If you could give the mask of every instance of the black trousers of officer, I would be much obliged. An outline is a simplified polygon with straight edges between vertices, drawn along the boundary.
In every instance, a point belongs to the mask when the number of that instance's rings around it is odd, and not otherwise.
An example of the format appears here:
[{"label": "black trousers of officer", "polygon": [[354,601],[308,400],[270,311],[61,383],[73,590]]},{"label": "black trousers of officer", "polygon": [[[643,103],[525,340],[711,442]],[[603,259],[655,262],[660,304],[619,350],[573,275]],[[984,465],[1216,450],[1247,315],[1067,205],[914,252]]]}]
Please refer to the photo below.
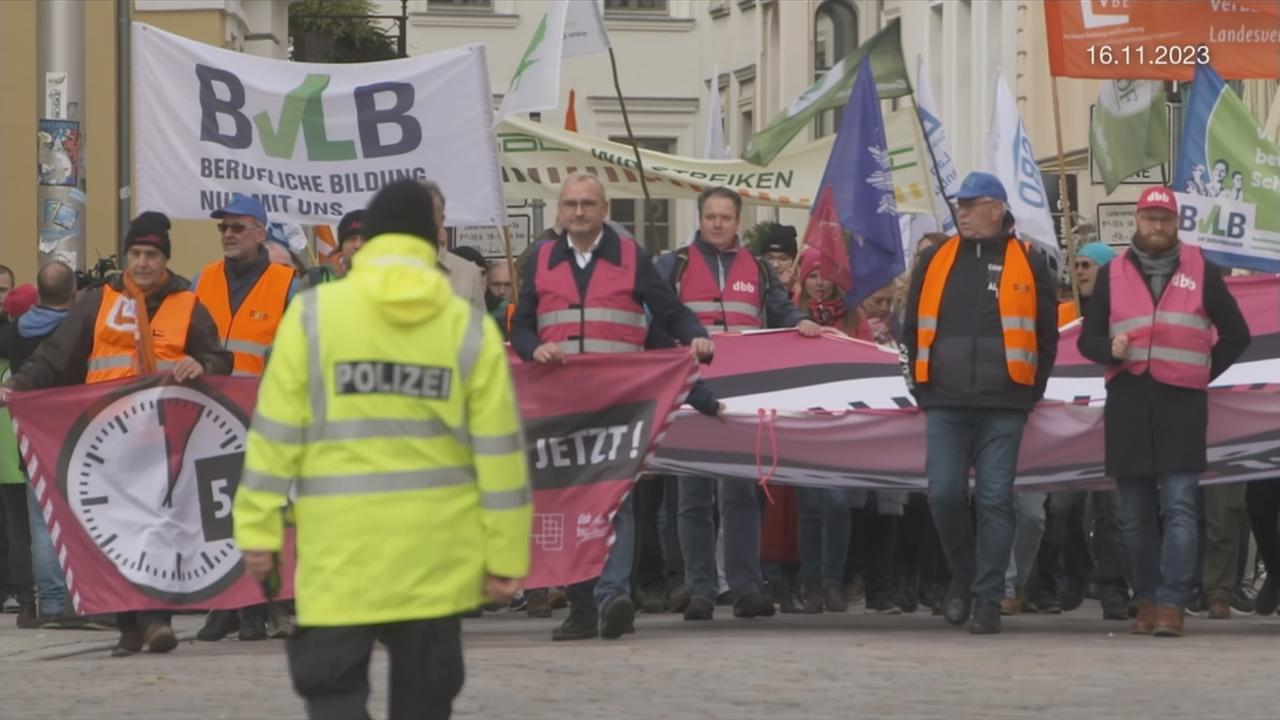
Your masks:
[{"label": "black trousers of officer", "polygon": [[293,686],[304,699],[310,720],[365,720],[369,717],[367,703],[370,692],[369,663],[375,642],[380,641],[387,647],[390,661],[389,720],[447,720],[451,715],[453,701],[462,688],[464,677],[461,640],[461,623],[458,616],[438,619],[410,621],[375,625],[332,627],[298,627],[286,643]]}]

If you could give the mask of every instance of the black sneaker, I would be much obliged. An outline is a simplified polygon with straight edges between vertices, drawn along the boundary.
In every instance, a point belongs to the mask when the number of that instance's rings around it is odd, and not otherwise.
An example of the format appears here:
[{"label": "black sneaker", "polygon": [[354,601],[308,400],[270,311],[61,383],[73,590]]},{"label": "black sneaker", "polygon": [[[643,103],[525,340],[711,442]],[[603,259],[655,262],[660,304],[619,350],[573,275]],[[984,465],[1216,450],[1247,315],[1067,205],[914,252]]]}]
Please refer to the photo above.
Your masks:
[{"label": "black sneaker", "polygon": [[1245,614],[1253,614],[1256,610],[1256,600],[1250,599],[1242,592],[1238,590],[1233,594],[1230,603],[1230,607],[1237,612]]},{"label": "black sneaker", "polygon": [[824,608],[826,612],[845,613],[848,609],[848,600],[845,594],[845,588],[843,582],[837,582],[835,583],[826,583],[824,587]]},{"label": "black sneaker", "polygon": [[1051,597],[1046,597],[1038,600],[1026,603],[1025,611],[1033,613],[1058,615],[1063,613],[1063,609],[1058,599]]},{"label": "black sneaker", "polygon": [[657,587],[641,587],[637,593],[640,612],[655,614],[666,612],[667,607],[667,601],[665,588]]},{"label": "black sneaker", "polygon": [[[973,597],[969,582],[958,578],[952,578],[943,601],[943,615],[948,623],[958,626],[963,625],[970,617],[973,606]],[[996,602],[995,609],[997,616],[999,615],[999,606]]]},{"label": "black sneaker", "polygon": [[734,617],[741,618],[771,617],[775,614],[776,610],[772,602],[762,594],[758,592],[752,592],[741,597],[734,603],[733,610]]},{"label": "black sneaker", "polygon": [[795,596],[787,579],[783,578],[778,578],[767,583],[767,588],[769,593],[772,597],[773,601],[778,607],[780,612],[786,614],[792,614],[801,612],[801,608],[797,603]]},{"label": "black sneaker", "polygon": [[691,601],[690,593],[685,586],[682,584],[671,587],[668,591],[667,598],[667,605],[670,611],[674,613],[683,613]]},{"label": "black sneaker", "polygon": [[203,626],[197,633],[196,637],[197,641],[212,642],[220,641],[240,628],[240,620],[238,615],[235,611],[215,610],[209,613]]},{"label": "black sneaker", "polygon": [[1128,614],[1127,601],[1121,600],[1116,600],[1112,601],[1102,601],[1102,616],[1104,620],[1126,620],[1129,618]]},{"label": "black sneaker", "polygon": [[802,586],[801,596],[803,602],[801,612],[805,614],[821,614],[824,610],[824,595],[822,585],[816,582],[805,582]]},{"label": "black sneaker", "polygon": [[977,600],[973,608],[973,620],[971,626],[971,634],[997,634],[1001,632],[1000,603],[986,600]]},{"label": "black sneaker", "polygon": [[1256,614],[1262,616],[1268,616],[1275,613],[1280,602],[1280,593],[1277,593],[1277,588],[1271,576],[1267,576],[1258,592],[1254,601],[1255,608],[1254,609]]},{"label": "black sneaker", "polygon": [[237,638],[242,641],[262,641],[267,640],[269,636],[266,627],[267,614],[265,606],[260,605],[245,608],[240,611],[241,623]]},{"label": "black sneaker", "polygon": [[713,620],[715,605],[713,602],[702,598],[693,598],[683,613],[684,620],[689,621]]},{"label": "black sneaker", "polygon": [[552,632],[552,641],[563,641],[580,640],[596,638],[599,634],[599,625],[597,617],[578,608],[572,608],[566,620]]},{"label": "black sneaker", "polygon": [[34,600],[21,600],[19,609],[16,620],[16,626],[20,629],[38,629],[41,627],[38,616],[36,604]]},{"label": "black sneaker", "polygon": [[1064,611],[1069,612],[1079,608],[1085,599],[1086,589],[1084,585],[1078,582],[1069,582],[1060,594],[1060,608]]},{"label": "black sneaker", "polygon": [[605,639],[617,639],[629,629],[634,630],[635,609],[631,599],[625,596],[619,596],[611,599],[603,605],[600,622],[599,636]]}]

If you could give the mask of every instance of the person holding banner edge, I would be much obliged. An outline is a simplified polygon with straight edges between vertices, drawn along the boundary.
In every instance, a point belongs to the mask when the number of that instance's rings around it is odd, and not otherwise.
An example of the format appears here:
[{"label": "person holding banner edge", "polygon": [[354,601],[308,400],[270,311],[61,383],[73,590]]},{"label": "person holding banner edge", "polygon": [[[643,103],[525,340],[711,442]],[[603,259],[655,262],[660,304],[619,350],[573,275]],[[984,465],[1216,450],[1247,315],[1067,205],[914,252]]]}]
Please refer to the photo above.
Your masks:
[{"label": "person holding banner edge", "polygon": [[[511,347],[525,361],[546,364],[564,363],[569,355],[591,352],[606,353],[643,351],[651,322],[688,347],[700,361],[709,361],[715,348],[696,318],[679,301],[658,275],[647,253],[632,239],[621,236],[605,223],[609,207],[604,183],[590,173],[577,173],[565,179],[560,191],[558,219],[565,225],[565,232],[555,239],[542,241],[532,249],[532,261],[525,266],[510,333]],[[614,639],[634,630],[634,610],[630,587],[635,539],[632,498],[625,499],[614,518],[616,536],[600,578],[571,586],[568,590],[571,612],[563,624],[553,632],[552,640]]]},{"label": "person holding banner edge", "polygon": [[[911,373],[911,389],[927,419],[926,469],[930,508],[953,575],[943,603],[943,615],[952,625],[963,625],[973,614],[972,634],[991,634],[1001,632],[1000,603],[1006,596],[1005,577],[1013,548],[1015,508],[1013,493],[1017,459],[1027,415],[1043,395],[1056,358],[1058,338],[1056,286],[1044,253],[1016,237],[1004,185],[992,174],[974,171],[965,177],[954,199],[959,234],[925,251],[914,268],[903,332]],[[969,468],[976,470],[975,493],[978,516],[976,539],[969,508]]]},{"label": "person holding banner edge", "polygon": [[[126,272],[80,298],[54,333],[37,348],[23,367],[0,390],[0,403],[6,403],[11,390],[32,390],[85,383],[106,382],[164,371],[181,383],[209,374],[231,374],[233,355],[224,349],[213,316],[187,288],[187,283],[167,269],[171,250],[169,218],[160,213],[147,211],[135,218],[125,236]],[[171,624],[172,613],[163,611],[117,613],[120,638],[111,655],[119,657],[141,652],[166,653],[178,646]]]},{"label": "person holding banner edge", "polygon": [[1143,192],[1137,204],[1135,231],[1130,249],[1099,271],[1077,345],[1082,355],[1106,367],[1105,458],[1107,475],[1116,479],[1120,502],[1120,521],[1131,563],[1138,612],[1130,632],[1160,636],[1182,636],[1185,610],[1190,601],[1198,558],[1199,475],[1207,469],[1208,384],[1228,369],[1247,349],[1252,335],[1217,266],[1205,259],[1200,249],[1178,240],[1178,206],[1173,190],[1158,185]]}]

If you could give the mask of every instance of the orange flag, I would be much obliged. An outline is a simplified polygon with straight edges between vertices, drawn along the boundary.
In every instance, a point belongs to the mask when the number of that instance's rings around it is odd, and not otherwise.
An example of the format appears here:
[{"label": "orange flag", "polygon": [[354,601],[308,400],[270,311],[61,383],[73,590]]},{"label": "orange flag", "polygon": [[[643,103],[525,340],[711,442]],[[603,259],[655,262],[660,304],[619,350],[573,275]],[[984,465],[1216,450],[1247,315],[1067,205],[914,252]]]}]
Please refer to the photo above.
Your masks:
[{"label": "orange flag", "polygon": [[568,106],[565,117],[564,126],[566,130],[574,132],[578,131],[575,108],[575,91],[571,88],[569,96]]}]

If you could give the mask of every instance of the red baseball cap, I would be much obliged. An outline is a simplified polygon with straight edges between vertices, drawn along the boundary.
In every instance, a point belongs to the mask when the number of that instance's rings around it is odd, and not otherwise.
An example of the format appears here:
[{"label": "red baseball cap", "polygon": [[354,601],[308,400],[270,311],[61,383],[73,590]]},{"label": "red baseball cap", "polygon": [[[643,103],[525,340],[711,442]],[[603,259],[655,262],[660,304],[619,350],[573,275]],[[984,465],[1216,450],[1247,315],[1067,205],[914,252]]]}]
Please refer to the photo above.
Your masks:
[{"label": "red baseball cap", "polygon": [[4,313],[11,319],[15,319],[23,314],[37,303],[37,292],[35,287],[30,284],[23,284],[10,291],[6,297],[3,307]]},{"label": "red baseball cap", "polygon": [[1176,197],[1172,189],[1162,186],[1155,186],[1144,190],[1137,204],[1137,210],[1149,208],[1156,208],[1166,210],[1177,215],[1178,210]]}]

